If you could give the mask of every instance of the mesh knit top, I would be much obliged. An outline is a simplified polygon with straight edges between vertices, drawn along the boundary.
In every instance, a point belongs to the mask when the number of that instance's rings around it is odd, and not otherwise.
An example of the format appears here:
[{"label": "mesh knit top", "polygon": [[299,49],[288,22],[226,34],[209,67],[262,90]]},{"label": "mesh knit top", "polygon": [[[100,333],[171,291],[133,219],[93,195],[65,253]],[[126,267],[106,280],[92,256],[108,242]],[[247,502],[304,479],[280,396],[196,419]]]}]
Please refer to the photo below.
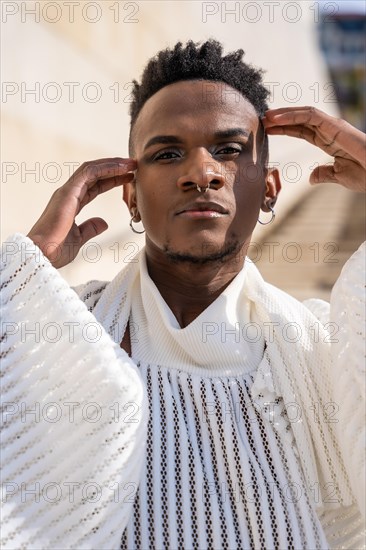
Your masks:
[{"label": "mesh knit top", "polygon": [[[4,548],[86,548],[93,549],[202,548],[226,549],[239,548],[361,548],[363,544],[363,486],[363,363],[362,246],[346,265],[332,295],[331,306],[319,300],[308,301],[305,306],[265,282],[249,261],[222,294],[188,326],[182,329],[149,276],[143,251],[110,283],[91,282],[72,290],[29,239],[18,235],[6,243],[2,276],[3,290],[3,523],[2,544]],[[131,358],[119,347],[128,322],[130,328]]]}]

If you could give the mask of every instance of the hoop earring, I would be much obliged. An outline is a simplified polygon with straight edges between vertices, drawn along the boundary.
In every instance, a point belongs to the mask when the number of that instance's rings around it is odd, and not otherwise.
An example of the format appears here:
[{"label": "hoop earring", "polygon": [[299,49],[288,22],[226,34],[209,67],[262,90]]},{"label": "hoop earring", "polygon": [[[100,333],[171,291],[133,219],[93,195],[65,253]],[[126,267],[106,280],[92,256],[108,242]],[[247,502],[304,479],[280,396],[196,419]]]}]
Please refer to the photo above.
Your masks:
[{"label": "hoop earring", "polygon": [[129,224],[133,232],[137,234],[143,234],[145,231],[145,229],[141,231],[136,230],[133,226],[133,222],[134,216],[132,216],[130,220],[130,223]]},{"label": "hoop earring", "polygon": [[258,222],[262,225],[267,225],[271,223],[275,218],[275,214],[276,215],[274,210],[270,203],[268,203],[267,206],[270,210],[272,215],[271,214],[271,219],[267,222],[262,222],[258,217]]}]

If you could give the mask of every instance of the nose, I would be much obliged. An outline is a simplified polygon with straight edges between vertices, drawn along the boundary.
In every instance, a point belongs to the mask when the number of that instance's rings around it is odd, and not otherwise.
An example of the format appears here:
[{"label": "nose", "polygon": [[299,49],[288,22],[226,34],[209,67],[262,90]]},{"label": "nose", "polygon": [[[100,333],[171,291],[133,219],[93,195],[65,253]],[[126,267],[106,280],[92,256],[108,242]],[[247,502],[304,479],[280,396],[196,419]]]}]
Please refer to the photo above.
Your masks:
[{"label": "nose", "polygon": [[183,191],[195,188],[200,191],[205,192],[208,188],[217,190],[224,186],[225,180],[223,173],[223,167],[216,161],[212,157],[206,149],[201,148],[193,153],[191,153],[184,164],[185,170],[184,174],[177,179],[177,186]]}]

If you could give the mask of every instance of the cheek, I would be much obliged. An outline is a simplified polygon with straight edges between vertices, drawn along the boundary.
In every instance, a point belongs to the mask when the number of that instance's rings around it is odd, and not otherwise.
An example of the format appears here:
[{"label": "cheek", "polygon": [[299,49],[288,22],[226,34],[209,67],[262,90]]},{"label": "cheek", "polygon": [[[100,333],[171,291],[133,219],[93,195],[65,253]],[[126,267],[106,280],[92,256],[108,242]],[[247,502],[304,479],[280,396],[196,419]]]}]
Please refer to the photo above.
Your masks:
[{"label": "cheek", "polygon": [[148,212],[147,206],[152,199],[151,198],[154,194],[154,185],[148,185],[148,182],[151,181],[146,172],[142,167],[136,172],[136,201],[137,207],[141,216],[145,216],[145,213]]},{"label": "cheek", "polygon": [[236,183],[234,187],[234,195],[237,207],[239,210],[244,211],[248,213],[252,211],[255,213],[260,209],[263,199],[265,192],[265,185],[264,181],[243,181],[243,180]]},{"label": "cheek", "polygon": [[238,232],[247,236],[247,235],[251,234],[257,222],[265,190],[265,185],[263,181],[245,181],[236,182],[234,188],[234,197],[236,210],[233,222],[233,229]]},{"label": "cheek", "polygon": [[235,200],[242,203],[246,207],[259,208],[264,197],[266,185],[266,172],[263,166],[258,163],[254,163],[251,157],[247,157],[240,162],[237,166],[236,169],[233,191],[234,191]]},{"label": "cheek", "polygon": [[147,232],[153,231],[160,227],[164,220],[163,211],[164,213],[164,194],[151,184],[149,185],[141,180],[139,180],[136,192],[137,207],[141,217],[144,226]]},{"label": "cheek", "polygon": [[169,200],[171,193],[169,192],[174,185],[172,176],[167,174],[167,170],[162,170],[157,165],[152,166],[141,163],[141,166],[136,175],[136,198],[138,209],[146,227],[151,225],[152,221],[155,226],[159,226],[166,221],[166,214],[169,210],[170,205]]}]

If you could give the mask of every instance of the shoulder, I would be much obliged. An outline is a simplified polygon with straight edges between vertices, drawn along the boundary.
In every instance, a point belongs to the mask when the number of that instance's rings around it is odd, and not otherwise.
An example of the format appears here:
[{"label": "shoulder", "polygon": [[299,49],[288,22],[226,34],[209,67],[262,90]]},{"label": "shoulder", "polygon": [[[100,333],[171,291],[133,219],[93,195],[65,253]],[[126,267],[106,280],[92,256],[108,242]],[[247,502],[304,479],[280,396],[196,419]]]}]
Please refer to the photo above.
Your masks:
[{"label": "shoulder", "polygon": [[340,275],[333,288],[331,298],[332,309],[337,307],[339,302],[342,306],[353,307],[355,303],[364,301],[365,276],[366,254],[366,242],[363,242],[356,252],[349,258],[343,267]]},{"label": "shoulder", "polygon": [[96,306],[103,293],[109,285],[109,281],[102,281],[92,280],[74,287],[72,287],[74,291],[78,296],[79,298],[84,303],[90,312],[92,312]]},{"label": "shoulder", "polygon": [[329,322],[330,310],[330,305],[327,301],[320,299],[315,298],[311,298],[304,301],[302,303],[317,319],[320,322],[324,325]]}]

